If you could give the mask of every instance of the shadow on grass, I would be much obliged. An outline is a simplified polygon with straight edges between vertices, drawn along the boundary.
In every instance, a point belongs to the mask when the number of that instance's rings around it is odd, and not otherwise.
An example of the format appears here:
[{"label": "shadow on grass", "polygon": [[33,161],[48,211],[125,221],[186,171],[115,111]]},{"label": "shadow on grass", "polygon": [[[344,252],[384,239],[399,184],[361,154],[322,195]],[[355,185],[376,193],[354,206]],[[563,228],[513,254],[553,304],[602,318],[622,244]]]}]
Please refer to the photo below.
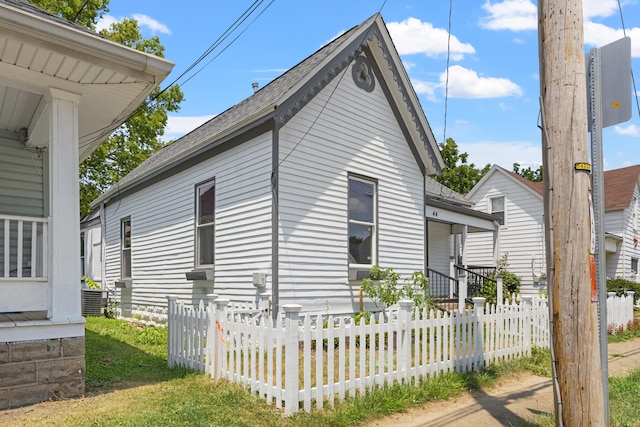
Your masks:
[{"label": "shadow on grass", "polygon": [[137,330],[132,326],[124,323],[112,323],[113,329],[105,329],[89,323],[85,331],[85,351],[86,369],[85,380],[86,392],[90,394],[100,394],[114,390],[127,388],[167,381],[173,379],[186,377],[192,371],[182,368],[169,368],[166,355],[166,331],[155,327],[150,334],[148,327],[141,328]]}]

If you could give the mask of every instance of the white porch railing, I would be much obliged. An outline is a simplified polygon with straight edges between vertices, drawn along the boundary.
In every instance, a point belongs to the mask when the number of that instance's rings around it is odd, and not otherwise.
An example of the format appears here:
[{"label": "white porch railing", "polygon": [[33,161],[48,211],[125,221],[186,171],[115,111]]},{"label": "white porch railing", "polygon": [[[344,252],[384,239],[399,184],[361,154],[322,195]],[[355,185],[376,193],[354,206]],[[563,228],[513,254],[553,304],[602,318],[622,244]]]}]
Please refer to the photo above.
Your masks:
[{"label": "white porch railing", "polygon": [[[253,316],[230,306],[228,300],[211,298],[207,306],[202,302],[198,308],[187,306],[169,297],[169,365],[187,367],[209,373],[213,379],[224,379],[243,385],[289,415],[301,409],[308,411],[344,400],[346,396],[362,395],[386,384],[413,382],[448,371],[469,372],[501,361],[530,355],[532,347],[549,348],[548,309],[546,300],[523,296],[520,305],[514,301],[501,305],[484,306],[484,298],[474,298],[474,307],[454,314],[413,310],[411,301],[401,301],[399,310],[393,313],[372,315],[370,322],[357,324],[350,318],[321,315],[299,314],[301,306],[286,304],[276,320],[268,316]],[[632,307],[633,296],[620,298],[620,303]]]},{"label": "white porch railing", "polygon": [[48,242],[48,219],[22,216],[0,215],[0,281],[8,279],[14,281],[18,279],[47,279],[47,266],[46,262]]}]

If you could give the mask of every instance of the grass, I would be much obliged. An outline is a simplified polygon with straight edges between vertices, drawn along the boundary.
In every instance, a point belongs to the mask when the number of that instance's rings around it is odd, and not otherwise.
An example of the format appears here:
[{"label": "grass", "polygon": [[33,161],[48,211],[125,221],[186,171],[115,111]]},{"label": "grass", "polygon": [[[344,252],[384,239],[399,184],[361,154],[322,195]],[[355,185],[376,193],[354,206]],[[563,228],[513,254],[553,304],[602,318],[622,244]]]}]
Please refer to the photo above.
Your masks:
[{"label": "grass", "polygon": [[[164,328],[136,326],[119,320],[89,317],[86,326],[86,387],[89,398],[45,403],[40,410],[27,411],[14,425],[37,426],[128,426],[152,425],[175,426],[281,426],[285,427],[344,426],[358,425],[429,402],[451,398],[467,390],[492,387],[501,379],[522,371],[530,371],[539,375],[550,375],[549,351],[534,351],[532,357],[505,362],[482,371],[468,374],[448,373],[422,382],[418,385],[393,385],[356,399],[348,399],[332,408],[308,413],[301,412],[288,418],[261,398],[251,395],[241,387],[222,381],[216,384],[207,376],[182,369],[168,369],[166,360],[167,332]],[[640,373],[618,385],[612,381],[612,419],[639,419]],[[530,425],[553,425],[553,419],[548,417],[547,424],[525,424]],[[617,423],[620,427],[634,424]],[[535,423],[546,422],[541,418]]]}]

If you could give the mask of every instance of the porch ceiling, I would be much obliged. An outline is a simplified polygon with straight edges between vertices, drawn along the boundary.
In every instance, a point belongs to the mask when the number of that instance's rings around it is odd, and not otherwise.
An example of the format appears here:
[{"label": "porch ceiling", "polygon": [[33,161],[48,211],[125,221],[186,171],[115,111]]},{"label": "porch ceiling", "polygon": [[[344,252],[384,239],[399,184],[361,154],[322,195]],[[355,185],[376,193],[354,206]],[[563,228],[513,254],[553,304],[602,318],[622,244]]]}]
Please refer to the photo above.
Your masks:
[{"label": "porch ceiling", "polygon": [[120,45],[82,28],[44,12],[26,3],[17,1],[0,1],[0,130],[25,135],[29,145],[36,147],[47,147],[49,131],[47,93],[53,88],[79,95],[79,159],[83,160],[144,101],[149,94],[168,74],[173,66],[171,62]]},{"label": "porch ceiling", "polygon": [[456,225],[467,225],[469,233],[478,232],[495,231],[499,228],[498,217],[468,208],[458,204],[429,197],[427,197],[425,209],[425,216],[427,221],[433,221]]}]

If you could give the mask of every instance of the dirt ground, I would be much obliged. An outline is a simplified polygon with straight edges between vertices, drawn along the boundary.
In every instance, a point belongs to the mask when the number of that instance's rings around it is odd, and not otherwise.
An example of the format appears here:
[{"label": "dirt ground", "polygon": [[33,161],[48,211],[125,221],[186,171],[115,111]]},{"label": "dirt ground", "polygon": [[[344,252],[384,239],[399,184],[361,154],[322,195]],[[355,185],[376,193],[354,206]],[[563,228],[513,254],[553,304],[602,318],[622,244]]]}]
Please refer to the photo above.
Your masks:
[{"label": "dirt ground", "polygon": [[[553,395],[551,379],[524,373],[502,381],[497,387],[487,390],[477,390],[449,400],[429,403],[421,407],[371,423],[367,427],[426,427],[449,426],[464,427],[468,426],[479,427],[487,427],[519,425],[526,421],[533,421],[538,415],[551,413],[553,409]],[[608,349],[608,363],[609,376],[622,376],[634,369],[640,367],[640,339],[621,343],[610,343]]]},{"label": "dirt ground", "polygon": [[[489,390],[477,390],[446,401],[433,402],[412,410],[370,423],[367,427],[402,427],[460,426],[487,427],[517,425],[527,421],[533,421],[538,414],[552,413],[553,407],[553,397],[550,379],[536,376],[528,373],[522,373],[501,381],[496,387]],[[116,394],[132,393],[132,390],[119,390],[107,394],[63,401],[52,401],[10,410],[0,411],[0,426],[38,425],[37,420],[46,419],[46,414],[63,411],[68,412],[81,411],[84,406],[101,405],[100,401],[114,399]],[[609,344],[609,376],[621,376],[640,366],[640,338],[629,342]]]}]

